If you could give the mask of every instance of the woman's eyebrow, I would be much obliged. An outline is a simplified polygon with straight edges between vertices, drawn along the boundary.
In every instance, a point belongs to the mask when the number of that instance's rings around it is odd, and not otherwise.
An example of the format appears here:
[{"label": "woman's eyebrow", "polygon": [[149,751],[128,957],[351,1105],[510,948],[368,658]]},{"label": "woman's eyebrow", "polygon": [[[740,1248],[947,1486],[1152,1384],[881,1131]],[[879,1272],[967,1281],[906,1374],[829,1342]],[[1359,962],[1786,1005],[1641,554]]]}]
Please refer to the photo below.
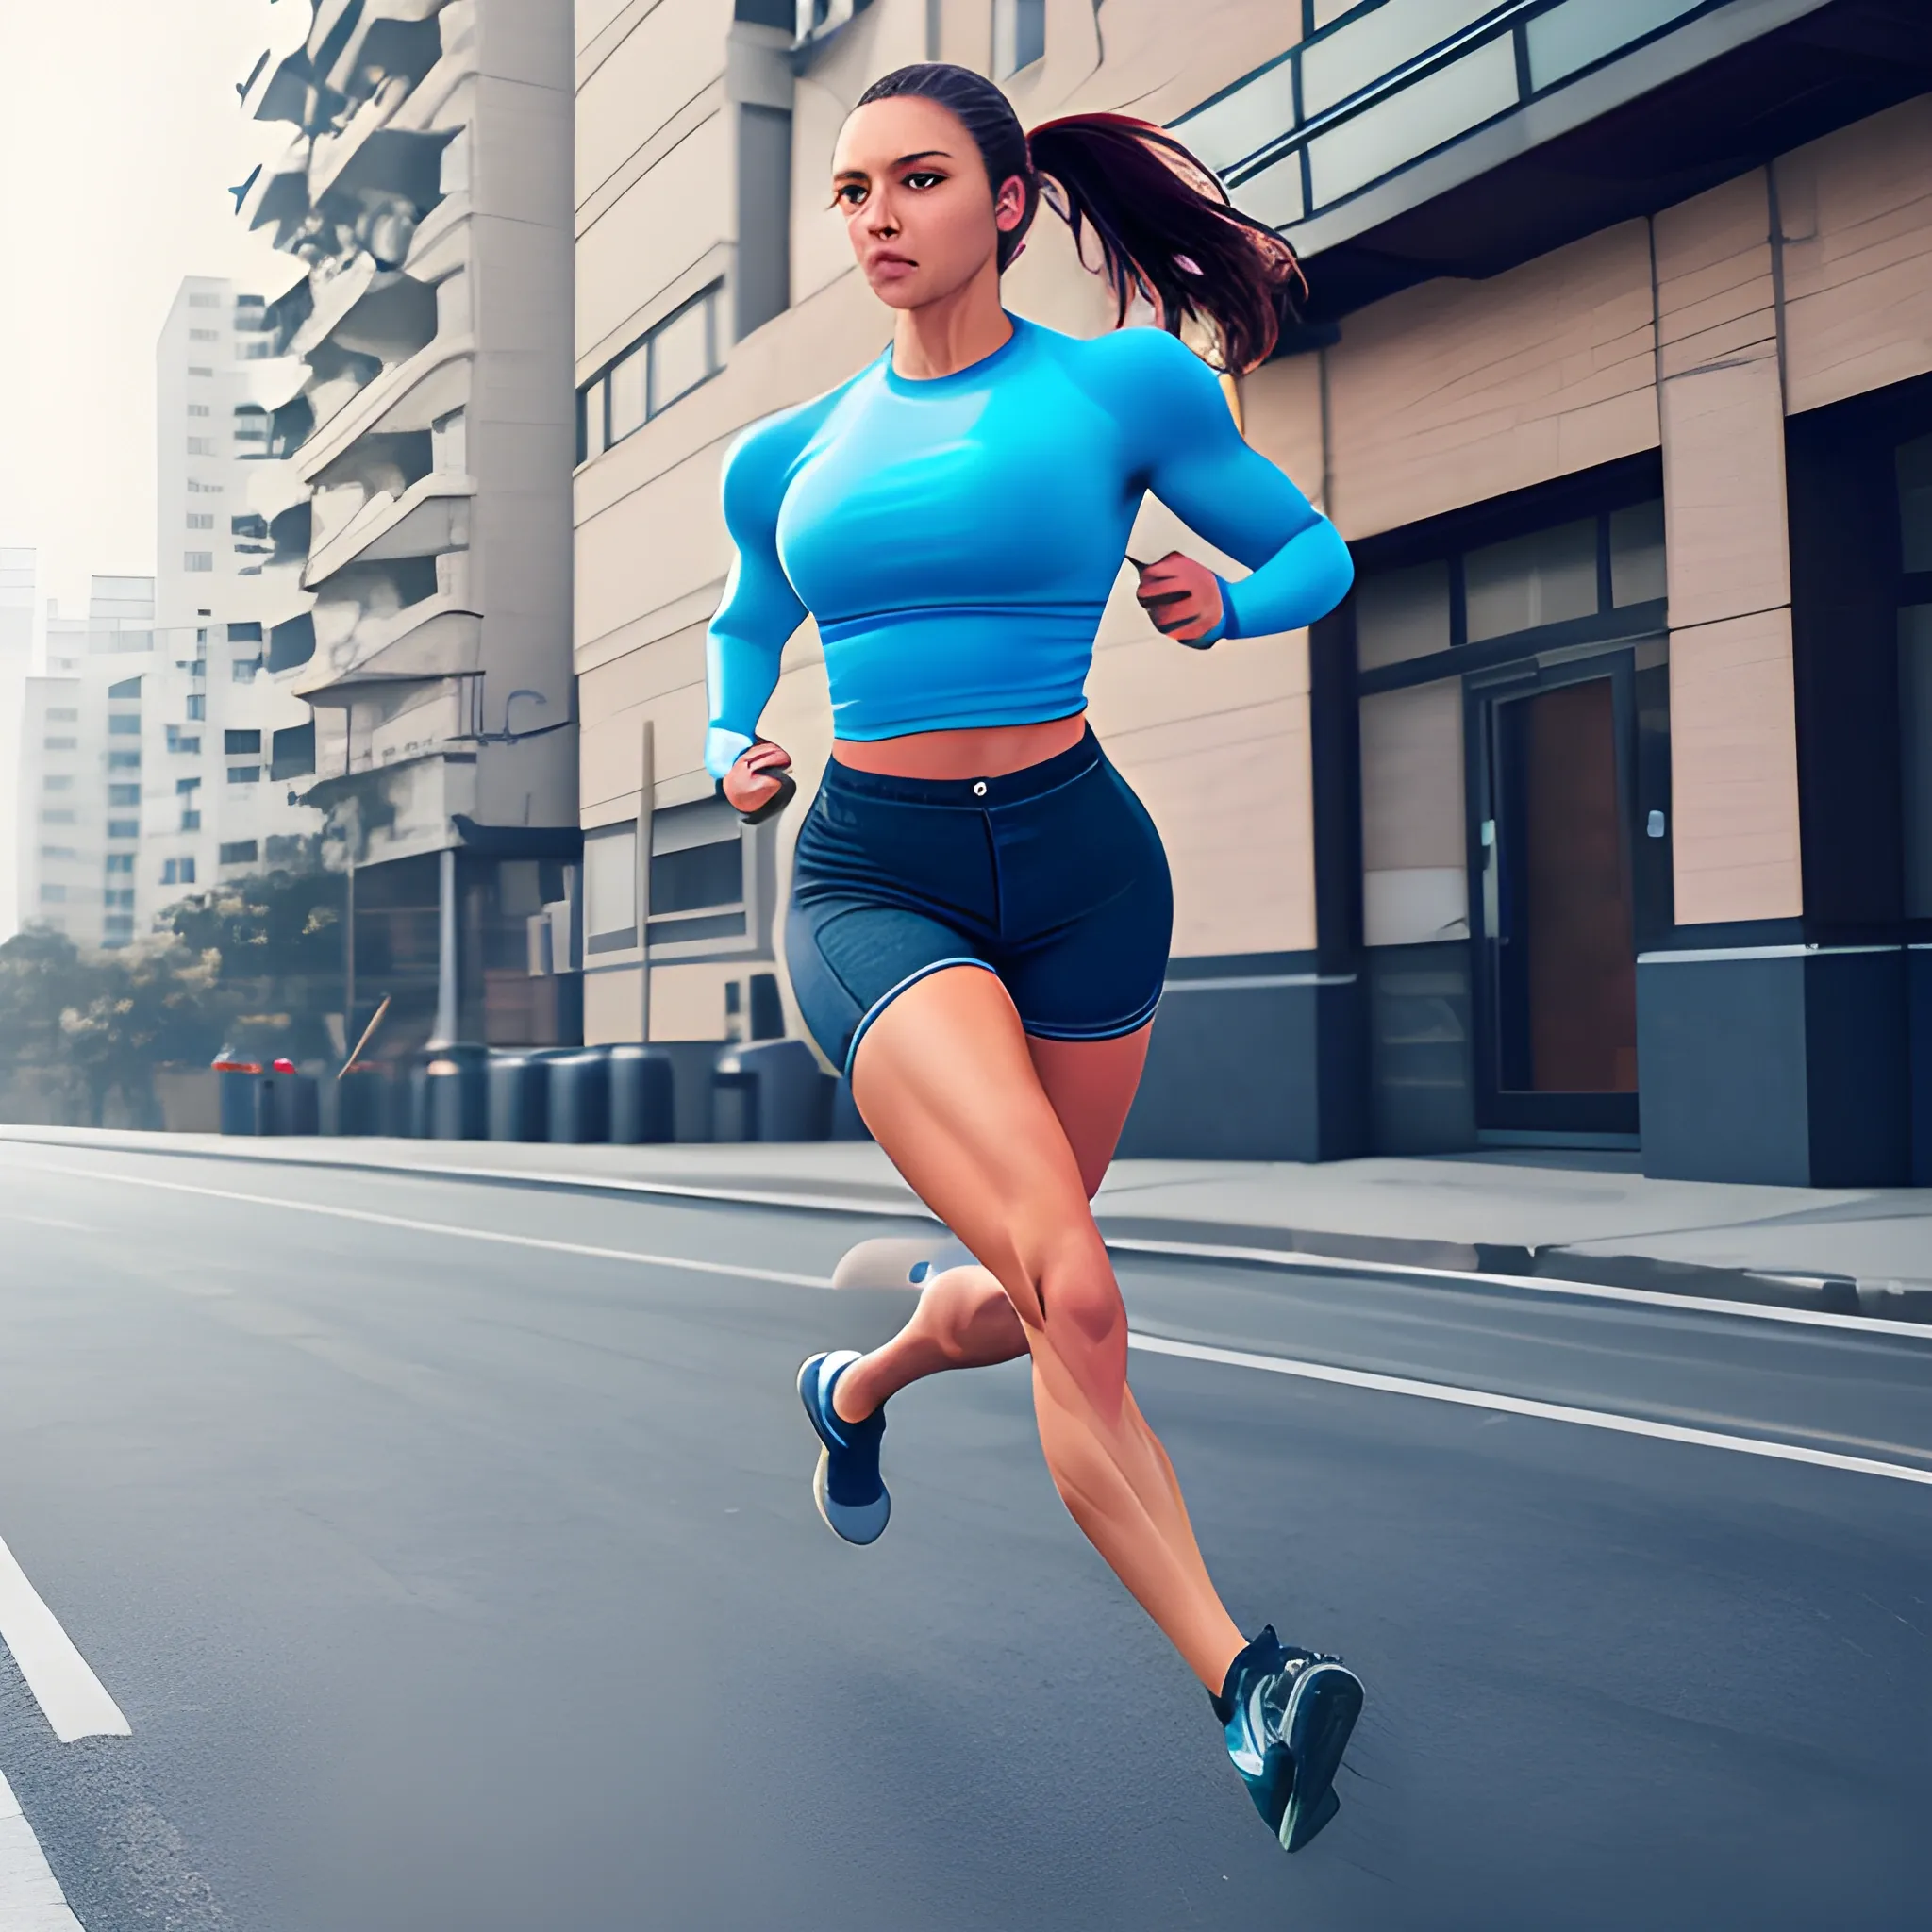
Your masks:
[{"label": "woman's eyebrow", "polygon": [[[929,158],[951,158],[947,150],[930,149],[908,154],[897,158],[888,165],[893,168],[903,167],[919,160]],[[835,174],[835,180],[867,178],[867,171],[855,166],[838,170]]]}]

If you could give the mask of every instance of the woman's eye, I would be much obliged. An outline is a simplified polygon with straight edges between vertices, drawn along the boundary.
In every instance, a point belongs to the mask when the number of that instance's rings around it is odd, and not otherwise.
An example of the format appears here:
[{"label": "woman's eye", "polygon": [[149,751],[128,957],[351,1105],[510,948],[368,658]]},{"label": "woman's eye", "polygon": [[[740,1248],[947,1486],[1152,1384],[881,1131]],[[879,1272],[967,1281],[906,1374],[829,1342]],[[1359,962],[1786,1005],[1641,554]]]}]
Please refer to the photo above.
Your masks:
[{"label": "woman's eye", "polygon": [[945,177],[935,171],[914,171],[903,178],[905,186],[918,191],[938,184]]},{"label": "woman's eye", "polygon": [[834,204],[849,209],[859,205],[865,197],[866,191],[862,185],[855,183],[847,183],[835,190]]}]

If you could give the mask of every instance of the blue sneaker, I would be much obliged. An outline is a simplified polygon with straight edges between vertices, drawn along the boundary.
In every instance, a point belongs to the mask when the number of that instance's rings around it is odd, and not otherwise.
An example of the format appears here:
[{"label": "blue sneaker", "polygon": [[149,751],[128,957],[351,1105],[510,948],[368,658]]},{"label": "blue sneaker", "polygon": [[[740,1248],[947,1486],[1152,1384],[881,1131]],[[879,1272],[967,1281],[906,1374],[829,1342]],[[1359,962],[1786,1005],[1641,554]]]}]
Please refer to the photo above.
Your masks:
[{"label": "blue sneaker", "polygon": [[832,1393],[840,1374],[860,1357],[857,1351],[843,1350],[815,1355],[801,1367],[797,1386],[811,1424],[824,1444],[812,1488],[818,1510],[829,1527],[849,1542],[861,1545],[874,1541],[889,1524],[891,1499],[879,1474],[879,1447],[885,1425],[883,1406],[860,1423],[847,1423],[833,1409]]},{"label": "blue sneaker", "polygon": [[1335,1817],[1341,1805],[1331,1786],[1363,1702],[1363,1685],[1337,1657],[1282,1645],[1269,1625],[1234,1658],[1221,1694],[1209,1699],[1223,1725],[1228,1752],[1258,1811],[1288,1853],[1301,1850]]}]

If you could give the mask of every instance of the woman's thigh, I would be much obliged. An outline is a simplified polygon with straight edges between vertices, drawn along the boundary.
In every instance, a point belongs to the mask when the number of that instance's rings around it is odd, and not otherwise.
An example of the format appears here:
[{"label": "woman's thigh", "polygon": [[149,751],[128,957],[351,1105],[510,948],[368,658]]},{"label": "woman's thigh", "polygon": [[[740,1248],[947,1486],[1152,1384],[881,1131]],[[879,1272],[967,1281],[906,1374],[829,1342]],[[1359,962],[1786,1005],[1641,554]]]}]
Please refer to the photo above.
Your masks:
[{"label": "woman's thigh", "polygon": [[1011,999],[994,974],[972,966],[935,971],[892,1001],[859,1040],[851,1071],[855,1102],[876,1140],[922,1199],[999,1278],[1028,1327],[1041,1327],[1045,1315],[1030,1287],[1050,1264],[1082,1255],[1105,1273],[1104,1255],[1089,1211],[1082,1164],[1040,1074]]},{"label": "woman's thigh", "polygon": [[1027,1044],[1035,1072],[1073,1150],[1089,1200],[1096,1193],[1111,1160],[1142,1075],[1152,1022],[1131,1034],[1103,1041],[1073,1041],[1028,1036]]}]

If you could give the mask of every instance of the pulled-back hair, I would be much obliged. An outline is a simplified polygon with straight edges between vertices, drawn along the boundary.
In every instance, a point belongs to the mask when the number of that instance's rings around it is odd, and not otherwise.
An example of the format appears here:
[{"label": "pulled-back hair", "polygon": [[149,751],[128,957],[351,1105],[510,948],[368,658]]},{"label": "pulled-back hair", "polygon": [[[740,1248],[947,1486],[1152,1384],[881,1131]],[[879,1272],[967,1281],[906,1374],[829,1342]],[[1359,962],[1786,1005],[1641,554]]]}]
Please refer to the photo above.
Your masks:
[{"label": "pulled-back hair", "polygon": [[992,191],[1017,175],[1026,191],[1023,219],[999,238],[998,265],[1003,272],[1017,253],[1043,197],[1071,227],[1084,261],[1085,230],[1091,226],[1121,324],[1137,293],[1150,299],[1165,327],[1175,334],[1188,317],[1210,328],[1226,370],[1242,374],[1267,359],[1307,287],[1291,247],[1274,231],[1233,207],[1215,175],[1176,140],[1153,124],[1115,113],[1074,114],[1043,123],[1027,136],[1004,91],[974,71],[947,63],[921,63],[899,68],[868,87],[858,105],[906,95],[934,100],[959,119],[980,152]]}]

